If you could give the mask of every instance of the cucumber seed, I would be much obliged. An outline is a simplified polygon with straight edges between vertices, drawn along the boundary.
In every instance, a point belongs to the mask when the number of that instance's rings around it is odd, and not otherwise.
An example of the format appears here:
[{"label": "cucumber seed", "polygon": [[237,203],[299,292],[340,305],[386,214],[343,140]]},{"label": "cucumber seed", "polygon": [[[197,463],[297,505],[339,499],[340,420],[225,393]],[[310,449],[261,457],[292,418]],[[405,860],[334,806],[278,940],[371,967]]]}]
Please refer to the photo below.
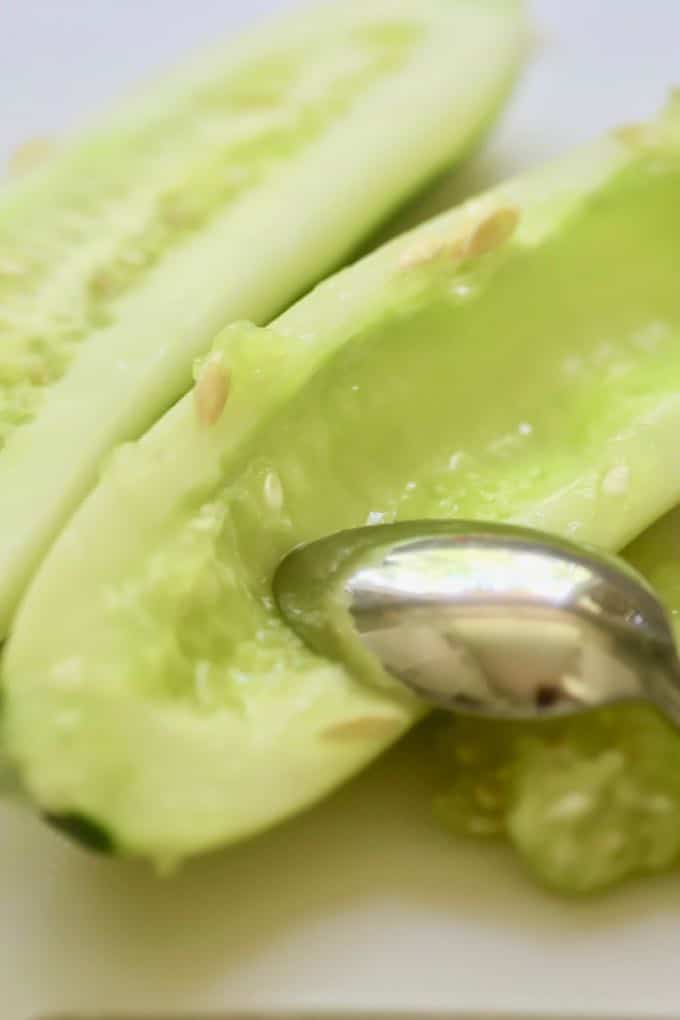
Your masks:
[{"label": "cucumber seed", "polygon": [[223,411],[229,394],[230,382],[229,372],[220,359],[208,360],[208,362],[201,373],[194,389],[195,402],[198,416],[200,423],[205,426],[212,426],[218,421]]},{"label": "cucumber seed", "polygon": [[372,716],[366,715],[353,718],[333,725],[322,731],[321,736],[327,739],[352,742],[368,739],[385,739],[396,735],[401,727],[401,720],[394,716]]},{"label": "cucumber seed", "polygon": [[620,464],[610,469],[604,477],[602,484],[602,491],[609,495],[622,495],[626,493],[629,487],[630,481],[630,470],[628,466],[624,464]]},{"label": "cucumber seed", "polygon": [[23,265],[14,261],[0,257],[0,277],[18,277],[25,274],[25,269]]},{"label": "cucumber seed", "polygon": [[10,156],[8,163],[9,173],[13,176],[21,176],[43,163],[53,150],[54,144],[49,139],[36,137],[28,140],[18,146]]},{"label": "cucumber seed", "polygon": [[649,139],[649,129],[647,125],[636,123],[630,123],[621,125],[613,129],[612,134],[619,141],[634,148],[644,147]]},{"label": "cucumber seed", "polygon": [[512,206],[505,206],[497,209],[476,225],[471,234],[466,238],[463,248],[463,254],[465,258],[476,258],[495,249],[508,241],[514,233],[519,222],[520,216],[519,210]]},{"label": "cucumber seed", "polygon": [[421,241],[402,252],[399,261],[400,267],[406,269],[432,262],[444,255],[456,262],[462,258],[463,244],[460,239],[452,240],[441,238],[430,238]]},{"label": "cucumber seed", "polygon": [[275,512],[280,512],[282,508],[284,499],[283,487],[279,475],[274,471],[269,471],[266,476],[264,483],[264,493],[266,501],[271,510]]}]

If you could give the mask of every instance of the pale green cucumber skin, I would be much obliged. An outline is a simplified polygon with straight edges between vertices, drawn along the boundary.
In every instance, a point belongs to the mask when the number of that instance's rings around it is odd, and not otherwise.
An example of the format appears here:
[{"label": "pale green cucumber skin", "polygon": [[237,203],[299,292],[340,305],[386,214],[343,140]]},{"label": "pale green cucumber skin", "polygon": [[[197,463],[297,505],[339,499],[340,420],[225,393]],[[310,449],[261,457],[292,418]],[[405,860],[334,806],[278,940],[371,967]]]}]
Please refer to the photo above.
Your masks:
[{"label": "pale green cucumber skin", "polygon": [[303,45],[317,33],[382,17],[409,18],[422,28],[422,37],[403,69],[370,87],[306,149],[222,211],[149,273],[141,286],[123,295],[117,304],[115,325],[92,332],[61,380],[50,385],[35,420],[14,430],[0,456],[0,637],[7,633],[16,604],[31,574],[61,526],[96,479],[101,460],[115,444],[140,434],[188,388],[192,363],[226,321],[246,317],[263,323],[337,263],[396,206],[470,144],[511,87],[521,61],[525,27],[518,3],[472,5],[466,0],[442,4],[432,0],[383,0],[369,9],[356,0],[300,13],[257,31],[177,73],[165,86],[131,102],[88,139],[65,150],[23,181],[0,192],[0,221],[29,219],[36,204],[55,202],[69,179],[110,158],[133,132],[158,121],[164,111],[227,64],[246,67],[274,46]]},{"label": "pale green cucumber skin", "polygon": [[[444,261],[412,266],[412,253],[461,237],[469,223],[499,208],[518,207],[522,216],[515,238],[467,277],[480,287],[470,306],[493,310],[505,273],[517,272],[528,257],[541,261],[568,239],[572,223],[588,225],[628,173],[654,196],[656,187],[678,186],[680,149],[677,115],[672,111],[660,127],[662,146],[651,152],[611,138],[555,166],[513,182],[406,235],[324,283],[265,330],[236,326],[223,333],[215,347],[232,369],[232,392],[219,421],[207,429],[197,414],[195,395],[190,393],[141,439],[116,459],[48,554],[18,615],[4,664],[8,748],[28,791],[43,811],[87,817],[110,833],[118,850],[149,857],[162,867],[201,850],[250,835],[311,804],[368,762],[423,713],[420,705],[306,653],[262,605],[277,557],[298,541],[354,522],[365,498],[347,488],[346,507],[333,491],[319,516],[312,476],[295,486],[284,446],[311,399],[321,434],[334,423],[314,387],[355,338],[379,329],[434,301],[433,279],[457,272]],[[129,586],[160,549],[161,576],[172,601],[174,562],[167,560],[177,529],[220,493],[224,503],[251,494],[248,471],[263,448],[269,451],[290,489],[296,523],[291,531],[283,515],[265,529],[263,515],[245,510],[234,558],[222,562],[245,587],[231,592],[226,624],[249,629],[249,614],[275,629],[258,653],[301,664],[275,681],[276,661],[244,678],[243,712],[224,703],[206,712],[156,686],[175,679],[135,669],[132,648],[139,636],[109,604],[129,594]],[[618,549],[680,498],[680,469],[674,456],[680,411],[672,380],[660,379],[652,414],[611,397],[612,425],[605,415],[583,461],[566,457],[559,476],[509,492],[493,507],[471,492],[461,501],[466,515],[515,520]],[[170,641],[181,618],[159,616],[143,602],[143,654]],[[389,733],[366,733],[353,740],[328,739],[328,731],[365,717],[389,722]],[[508,390],[504,374],[496,391],[473,390],[480,422],[496,413]],[[496,335],[483,338],[490,369],[507,372],[507,358]],[[609,492],[605,483],[612,466],[624,462],[633,482],[626,492]],[[397,516],[437,515],[416,497],[399,505]],[[361,433],[348,427],[346,444],[352,456],[362,457]],[[475,350],[461,351],[461,371],[480,372]],[[483,459],[480,491],[495,481],[491,469]],[[520,376],[532,368],[529,358],[516,368]],[[322,482],[334,485],[332,464]]]}]

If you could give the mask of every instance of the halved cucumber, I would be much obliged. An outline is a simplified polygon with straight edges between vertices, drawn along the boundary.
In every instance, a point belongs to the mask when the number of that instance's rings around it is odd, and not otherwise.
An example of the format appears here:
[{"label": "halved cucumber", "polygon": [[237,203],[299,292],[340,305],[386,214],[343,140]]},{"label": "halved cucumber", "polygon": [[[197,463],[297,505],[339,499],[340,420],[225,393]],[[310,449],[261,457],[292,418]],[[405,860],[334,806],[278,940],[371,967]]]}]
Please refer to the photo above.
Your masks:
[{"label": "halved cucumber", "polygon": [[676,281],[680,230],[680,113],[675,106],[656,124],[582,152],[569,160],[489,193],[401,238],[320,286],[265,330],[244,323],[227,328],[197,370],[197,386],[137,443],[123,448],[52,549],[20,610],[5,660],[5,720],[9,748],[28,790],[42,810],[99,826],[121,852],[145,855],[161,865],[264,828],[321,797],[396,739],[422,712],[414,701],[307,650],[282,622],[272,604],[270,581],[278,561],[296,543],[369,521],[459,516],[522,522],[618,548],[680,498],[680,291]]},{"label": "halved cucumber", "polygon": [[0,639],[6,633],[14,607],[36,563],[63,522],[93,482],[101,458],[115,443],[139,434],[191,385],[191,363],[226,322],[244,315],[263,322],[331,268],[397,204],[473,141],[500,104],[517,69],[524,38],[519,0],[371,0],[340,0],[293,15],[201,58],[156,90],[135,100],[91,134],[0,195]]}]

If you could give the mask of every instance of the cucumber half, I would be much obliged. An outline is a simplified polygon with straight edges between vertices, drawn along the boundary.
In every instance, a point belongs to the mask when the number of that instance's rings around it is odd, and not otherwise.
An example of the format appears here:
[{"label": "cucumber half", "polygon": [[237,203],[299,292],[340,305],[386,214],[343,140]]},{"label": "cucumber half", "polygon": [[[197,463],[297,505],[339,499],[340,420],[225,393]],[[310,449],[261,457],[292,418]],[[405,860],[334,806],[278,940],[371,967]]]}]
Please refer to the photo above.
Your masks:
[{"label": "cucumber half", "polygon": [[553,167],[511,182],[411,232],[327,281],[265,329],[243,323],[226,328],[196,370],[196,387],[137,442],[123,447],[48,554],[17,617],[5,658],[5,722],[9,751],[31,796],[43,811],[100,829],[118,850],[170,866],[183,857],[255,833],[320,798],[398,738],[423,712],[416,701],[309,651],[285,626],[273,607],[270,582],[277,563],[297,543],[368,522],[457,516],[516,521],[618,549],[680,499],[680,461],[676,454],[680,414],[680,292],[676,281],[680,227],[680,111],[675,103],[659,122],[605,141]]},{"label": "cucumber half", "polygon": [[40,556],[94,480],[102,456],[118,442],[139,435],[191,385],[191,363],[226,322],[243,316],[264,322],[343,258],[391,209],[471,143],[497,109],[515,74],[523,46],[523,21],[518,0],[371,0],[338,0],[291,16],[204,56],[151,93],[138,97],[88,136],[0,195],[0,640],[7,631],[16,602]]}]

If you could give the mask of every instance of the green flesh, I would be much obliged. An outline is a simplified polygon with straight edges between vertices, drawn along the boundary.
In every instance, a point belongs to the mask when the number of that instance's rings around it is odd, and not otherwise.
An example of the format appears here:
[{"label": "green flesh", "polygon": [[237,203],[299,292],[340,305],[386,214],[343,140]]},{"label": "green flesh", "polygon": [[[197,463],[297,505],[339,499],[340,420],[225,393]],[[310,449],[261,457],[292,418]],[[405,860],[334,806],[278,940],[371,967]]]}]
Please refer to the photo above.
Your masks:
[{"label": "green flesh", "polygon": [[[217,424],[201,422],[196,394],[187,396],[138,443],[122,449],[49,554],[17,618],[5,660],[6,728],[10,752],[32,797],[48,813],[80,818],[108,833],[118,850],[150,857],[161,866],[270,825],[318,798],[370,760],[423,712],[415,702],[307,649],[282,623],[271,603],[271,576],[282,555],[299,542],[368,521],[456,515],[526,522],[615,549],[680,499],[680,467],[674,454],[680,418],[680,298],[674,273],[680,224],[680,141],[676,109],[653,130],[651,148],[612,141],[433,221],[328,281],[265,330],[237,324],[220,335],[212,358],[231,370],[231,394]],[[513,241],[457,266],[448,255],[419,257],[465,236],[497,208],[518,207],[523,217]]]},{"label": "green flesh", "polygon": [[350,0],[286,18],[206,57],[111,118],[103,127],[0,195],[0,638],[6,633],[17,599],[45,548],[95,479],[100,460],[116,443],[140,434],[190,386],[192,362],[225,323],[241,316],[264,322],[343,258],[396,205],[474,140],[505,96],[520,59],[523,29],[519,3],[422,0]]}]

